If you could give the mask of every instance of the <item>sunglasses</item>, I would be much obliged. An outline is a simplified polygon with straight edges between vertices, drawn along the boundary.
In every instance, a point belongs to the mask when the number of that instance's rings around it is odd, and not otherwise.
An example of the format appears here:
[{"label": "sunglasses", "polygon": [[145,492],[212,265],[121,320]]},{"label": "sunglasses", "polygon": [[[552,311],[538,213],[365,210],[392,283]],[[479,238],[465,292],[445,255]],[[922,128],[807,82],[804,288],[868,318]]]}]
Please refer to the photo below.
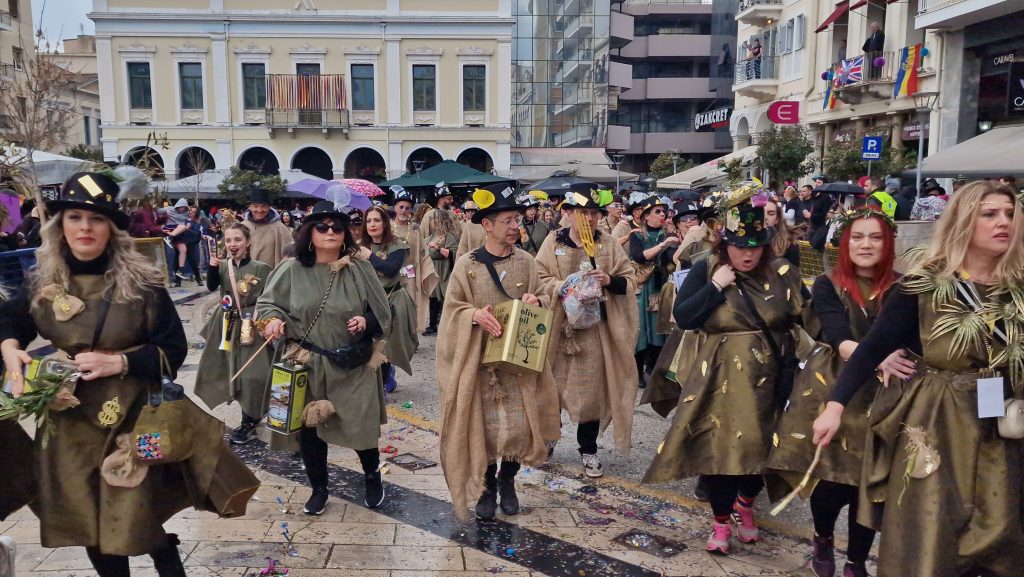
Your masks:
[{"label": "sunglasses", "polygon": [[345,225],[338,223],[329,224],[321,222],[314,225],[314,229],[318,232],[322,234],[326,234],[330,230],[336,233],[342,233],[345,229]]},{"label": "sunglasses", "polygon": [[474,213],[478,212],[478,209],[468,208],[466,209],[464,209],[463,212],[468,213]]},{"label": "sunglasses", "polygon": [[665,210],[661,209],[655,209],[651,211],[653,212],[652,213],[656,215],[666,215]]},{"label": "sunglasses", "polygon": [[682,221],[686,222],[697,221],[698,217],[695,215],[684,215],[679,217],[679,220]]},{"label": "sunglasses", "polygon": [[616,203],[615,204],[611,204],[610,203],[609,208],[621,209],[624,208],[624,205]]}]

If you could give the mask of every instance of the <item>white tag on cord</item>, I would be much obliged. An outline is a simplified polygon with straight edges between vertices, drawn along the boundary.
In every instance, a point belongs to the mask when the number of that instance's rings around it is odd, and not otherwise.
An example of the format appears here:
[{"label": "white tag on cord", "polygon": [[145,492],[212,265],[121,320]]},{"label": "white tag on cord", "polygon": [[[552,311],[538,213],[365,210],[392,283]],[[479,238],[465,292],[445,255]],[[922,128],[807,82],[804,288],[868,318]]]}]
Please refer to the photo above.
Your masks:
[{"label": "white tag on cord", "polygon": [[499,281],[503,281],[506,275],[507,271],[501,271],[499,275]]},{"label": "white tag on cord", "polygon": [[556,248],[554,252],[555,256],[564,256],[566,255],[566,251],[564,249],[560,248]]},{"label": "white tag on cord", "polygon": [[1005,417],[1004,381],[1002,377],[993,377],[991,378],[982,378],[977,380],[978,408],[978,418]]}]

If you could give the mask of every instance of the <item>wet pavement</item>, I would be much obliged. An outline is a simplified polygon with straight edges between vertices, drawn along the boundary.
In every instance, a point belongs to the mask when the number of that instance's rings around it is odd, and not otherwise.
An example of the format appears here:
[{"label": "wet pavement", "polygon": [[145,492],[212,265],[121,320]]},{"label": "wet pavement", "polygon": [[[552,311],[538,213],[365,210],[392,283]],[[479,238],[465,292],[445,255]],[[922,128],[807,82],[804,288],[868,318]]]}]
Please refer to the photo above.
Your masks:
[{"label": "wet pavement", "polygon": [[[237,450],[263,482],[243,518],[224,520],[206,512],[184,511],[167,524],[168,531],[179,534],[188,577],[259,575],[273,561],[291,577],[481,577],[489,575],[575,577],[618,576],[807,576],[810,526],[803,504],[783,519],[763,519],[763,541],[752,546],[735,542],[731,557],[713,557],[703,551],[710,514],[704,505],[686,497],[688,485],[649,487],[636,483],[668,424],[656,416],[640,417],[633,444],[643,443],[627,461],[602,448],[606,477],[594,481],[583,476],[574,445],[575,431],[567,426],[552,463],[540,469],[524,467],[517,481],[523,511],[517,516],[498,515],[496,521],[459,523],[453,512],[438,460],[437,391],[433,376],[433,338],[424,338],[414,363],[414,378],[399,373],[399,390],[389,398],[389,423],[381,429],[387,499],[381,509],[369,510],[363,504],[362,474],[354,452],[334,447],[329,451],[331,496],[324,516],[303,516],[301,507],[310,494],[300,462],[292,453],[268,451],[269,432],[261,428],[259,440]],[[83,548],[46,549],[39,546],[38,521],[25,509],[0,524],[0,533],[17,539],[17,576],[93,576]],[[192,347],[178,380],[190,390],[201,349],[201,311],[212,299],[187,288],[173,290]],[[241,416],[236,406],[217,408],[213,413],[233,428]],[[133,559],[133,576],[156,576],[147,556]]]}]

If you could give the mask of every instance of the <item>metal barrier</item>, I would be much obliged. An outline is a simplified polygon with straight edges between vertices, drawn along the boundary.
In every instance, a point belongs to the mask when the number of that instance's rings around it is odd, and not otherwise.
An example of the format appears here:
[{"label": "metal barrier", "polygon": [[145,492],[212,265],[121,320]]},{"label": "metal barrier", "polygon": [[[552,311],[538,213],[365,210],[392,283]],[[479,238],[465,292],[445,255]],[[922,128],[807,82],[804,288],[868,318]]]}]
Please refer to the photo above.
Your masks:
[{"label": "metal barrier", "polygon": [[795,241],[799,248],[800,260],[800,272],[805,282],[812,282],[816,277],[829,271],[835,266],[837,259],[838,251],[836,247],[828,245],[824,252],[816,250],[806,241]]},{"label": "metal barrier", "polygon": [[[7,290],[16,292],[24,285],[25,279],[29,271],[36,263],[35,248],[30,248],[11,251],[0,252],[0,283]],[[163,273],[165,279],[169,280],[169,272],[167,258],[165,249],[166,245],[161,238],[137,238],[132,240],[136,250],[145,257]]]}]

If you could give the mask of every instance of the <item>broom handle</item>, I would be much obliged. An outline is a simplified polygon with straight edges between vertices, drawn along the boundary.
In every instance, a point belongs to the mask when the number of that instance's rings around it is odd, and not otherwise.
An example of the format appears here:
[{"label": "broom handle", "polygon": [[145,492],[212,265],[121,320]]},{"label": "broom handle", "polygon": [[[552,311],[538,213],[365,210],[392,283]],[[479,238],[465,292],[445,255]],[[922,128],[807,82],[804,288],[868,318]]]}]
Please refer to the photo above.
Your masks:
[{"label": "broom handle", "polygon": [[814,471],[820,460],[823,448],[823,444],[818,444],[811,464],[800,483],[783,499],[771,510],[771,515],[776,516],[780,513],[798,496],[799,492],[807,486]]},{"label": "broom handle", "polygon": [[257,350],[247,361],[231,378],[229,382],[234,382],[240,375],[243,372],[249,367],[273,339],[273,337],[267,338],[263,344]]}]

